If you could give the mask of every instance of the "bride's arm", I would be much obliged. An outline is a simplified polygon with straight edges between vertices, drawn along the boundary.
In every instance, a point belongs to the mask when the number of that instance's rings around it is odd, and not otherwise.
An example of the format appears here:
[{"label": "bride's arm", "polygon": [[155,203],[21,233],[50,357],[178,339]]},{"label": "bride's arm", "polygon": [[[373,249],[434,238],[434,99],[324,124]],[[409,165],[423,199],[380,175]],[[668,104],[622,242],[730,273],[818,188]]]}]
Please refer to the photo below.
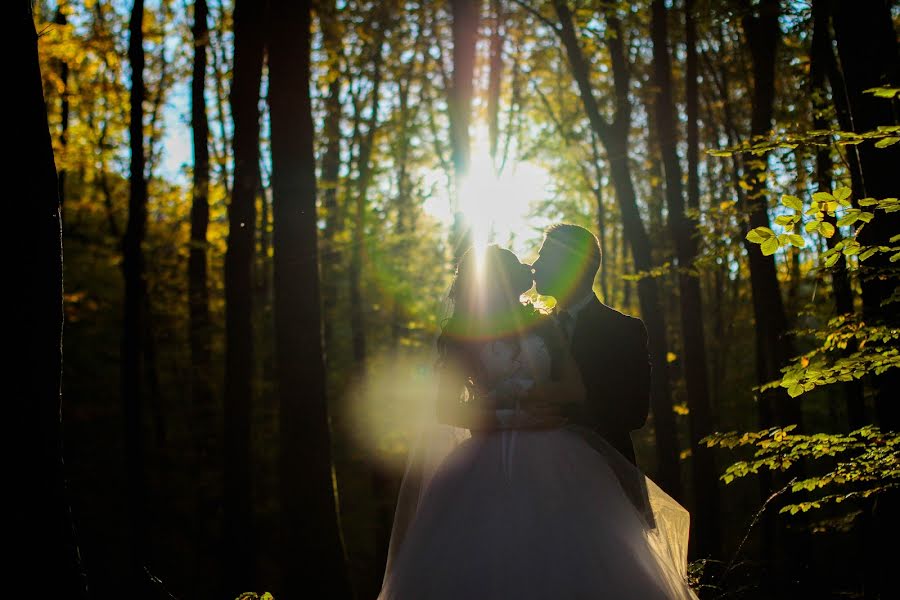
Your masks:
[{"label": "bride's arm", "polygon": [[563,345],[559,359],[559,379],[538,384],[525,393],[521,401],[521,407],[534,416],[547,417],[564,417],[571,416],[579,411],[584,405],[586,397],[586,392],[578,366],[568,348]]},{"label": "bride's arm", "polygon": [[499,424],[495,411],[483,408],[471,402],[465,402],[461,400],[460,396],[466,382],[466,379],[458,365],[448,362],[439,369],[438,380],[437,418],[440,423],[453,426],[465,428],[475,431],[482,430],[493,430],[498,428]]}]

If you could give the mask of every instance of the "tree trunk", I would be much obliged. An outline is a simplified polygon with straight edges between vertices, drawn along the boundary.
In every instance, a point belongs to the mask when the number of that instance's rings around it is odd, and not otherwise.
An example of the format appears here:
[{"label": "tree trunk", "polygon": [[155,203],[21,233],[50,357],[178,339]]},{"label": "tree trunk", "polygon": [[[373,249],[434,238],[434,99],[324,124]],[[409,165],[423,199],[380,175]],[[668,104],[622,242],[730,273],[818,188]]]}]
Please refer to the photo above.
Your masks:
[{"label": "tree trunk", "polygon": [[[795,353],[779,284],[774,255],[764,256],[759,247],[745,240],[744,244],[748,255],[756,335],[757,375],[760,384],[779,378],[783,367]],[[753,76],[751,130],[751,142],[769,137],[773,118],[776,56],[780,33],[779,25],[780,7],[778,0],[762,0],[755,10],[745,1],[742,22],[745,38],[750,50]],[[793,589],[797,579],[791,575],[800,571],[806,558],[806,547],[799,534],[779,528],[776,521],[778,510],[783,503],[783,496],[765,513],[763,519],[763,553],[774,566],[772,589]],[[749,228],[770,227],[767,205],[767,157],[747,155],[744,162],[747,168],[745,177],[751,187],[745,197],[745,209],[749,214]],[[799,400],[788,397],[782,388],[761,393],[759,397],[760,427],[794,424],[802,431],[802,415]],[[787,482],[786,475],[762,472],[759,479],[762,497],[766,498]],[[797,466],[789,473],[796,476],[801,467]]]},{"label": "tree trunk", "polygon": [[[191,116],[194,158],[191,218],[191,239],[188,264],[189,288],[188,292],[191,359],[191,429],[195,435],[196,510],[199,519],[195,553],[208,546],[205,532],[203,516],[213,514],[216,509],[218,495],[204,484],[216,470],[220,456],[218,445],[217,411],[213,403],[210,375],[211,338],[207,273],[207,231],[209,224],[209,128],[205,95],[206,85],[207,49],[209,40],[207,0],[195,0],[192,31],[194,46],[191,92]],[[197,579],[197,591],[203,590],[202,578]]]},{"label": "tree trunk", "polygon": [[[630,126],[629,78],[620,23],[611,12],[607,17],[608,24],[615,34],[608,37],[607,43],[610,51],[616,94],[616,117],[612,124],[606,122],[601,114],[589,80],[588,66],[577,38],[570,10],[564,0],[554,0],[553,4],[561,25],[559,33],[563,41],[571,70],[578,86],[581,98],[592,128],[605,147],[612,180],[620,210],[625,236],[630,244],[634,266],[636,271],[649,271],[653,266],[650,241],[638,210],[628,154],[628,133]],[[638,293],[642,316],[648,330],[650,358],[653,366],[651,377],[651,403],[657,443],[656,448],[659,472],[657,479],[661,487],[676,499],[681,497],[679,454],[666,360],[668,346],[665,322],[661,308],[657,283],[653,277],[642,277],[638,283]]]},{"label": "tree trunk", "polygon": [[[658,91],[655,101],[657,120],[656,131],[665,173],[665,194],[668,213],[668,224],[676,249],[678,264],[679,307],[682,332],[691,446],[691,466],[694,494],[694,514],[697,520],[695,550],[699,557],[718,556],[720,551],[720,536],[717,521],[719,510],[719,495],[712,451],[699,441],[711,433],[712,423],[710,411],[705,342],[704,338],[702,297],[699,278],[694,271],[697,252],[697,222],[685,214],[682,184],[682,171],[677,152],[678,135],[673,95],[668,37],[667,11],[664,0],[654,0],[652,7],[651,34],[653,45],[653,61],[655,80]],[[695,136],[693,157],[697,157]],[[696,185],[696,161],[693,180]]]},{"label": "tree trunk", "polygon": [[[835,96],[843,93],[846,97],[853,130],[859,133],[874,130],[879,126],[896,124],[896,102],[876,97],[864,90],[881,86],[897,86],[900,81],[900,73],[897,38],[892,19],[890,4],[887,0],[872,1],[864,11],[844,0],[836,3],[833,21],[843,75],[844,89],[835,91]],[[867,141],[855,148],[859,162],[861,189],[854,189],[854,198],[871,197],[880,199],[897,195],[896,165],[900,163],[900,147],[896,144],[880,149]],[[861,277],[863,316],[869,322],[884,321],[890,325],[897,325],[899,314],[893,305],[882,306],[882,302],[891,296],[896,287],[896,277],[866,277],[871,274],[889,272],[894,268],[887,253],[878,253],[860,266]],[[900,371],[893,368],[875,379],[877,391],[875,400],[876,418],[881,427],[894,431],[900,429],[900,407],[895,400],[896,391],[900,385]],[[859,234],[858,239],[862,245],[890,245],[888,240],[900,230],[900,213],[879,213]]]},{"label": "tree trunk", "polygon": [[255,206],[259,157],[260,120],[259,103],[264,47],[264,3],[247,0],[236,0],[234,14],[234,62],[230,100],[234,126],[233,140],[234,176],[231,201],[228,207],[229,232],[225,258],[226,344],[224,414],[225,434],[224,521],[225,549],[224,560],[227,593],[231,598],[242,592],[257,589],[255,540],[253,527],[251,445],[250,431],[254,390],[254,359],[252,318]]},{"label": "tree trunk", "polygon": [[[757,336],[757,354],[758,380],[761,384],[780,378],[780,370],[794,354],[778,280],[774,256],[763,256],[758,245],[744,242],[748,252]],[[772,125],[775,84],[776,50],[780,33],[778,21],[780,11],[778,0],[764,0],[759,6],[759,15],[754,15],[749,7],[743,19],[744,33],[751,53],[753,76],[751,135],[753,139],[768,136]],[[766,197],[766,157],[748,157],[745,162],[748,166],[748,182],[751,188],[746,196],[750,229],[762,226],[770,227]],[[794,423],[800,424],[799,402],[783,396],[776,401],[773,393],[763,393],[760,399],[760,424],[764,427]]]},{"label": "tree trunk", "polygon": [[269,56],[274,234],[274,305],[277,383],[280,400],[280,467],[282,595],[286,598],[316,597],[345,598],[351,597],[333,485],[330,432],[322,341],[321,300],[319,287],[314,132],[309,91],[310,75],[310,3],[290,0],[272,0],[271,9]]},{"label": "tree trunk", "polygon": [[[889,101],[867,93],[867,89],[883,86],[896,87],[900,82],[897,36],[892,19],[891,3],[886,0],[868,2],[865,11],[845,0],[839,0],[834,6],[833,23],[841,65],[841,74],[834,68],[833,89],[839,116],[843,113],[854,131],[861,133],[873,130],[880,126],[897,124],[897,100]],[[860,266],[863,316],[867,324],[882,323],[890,327],[897,327],[899,319],[896,304],[881,304],[895,292],[897,282],[896,271],[887,254],[876,254]],[[896,196],[897,184],[896,170],[900,160],[900,147],[896,144],[878,150],[870,141],[853,147],[856,154],[858,173],[854,186],[854,198],[871,197],[879,199]],[[900,384],[900,370],[894,368],[872,379],[876,392],[874,400],[876,423],[884,429],[894,431],[900,430],[900,410],[896,397]],[[897,531],[900,496],[896,490],[890,490],[879,499],[869,519],[864,520],[864,527],[873,532],[872,547],[883,547],[890,542],[891,532]],[[888,240],[900,231],[900,212],[886,213],[879,211],[876,216],[856,237],[862,245],[890,245]],[[883,553],[878,553],[867,562],[866,591],[876,598],[894,588],[892,561]],[[838,85],[836,81],[843,74],[843,86]],[[838,96],[846,103],[842,110]]]},{"label": "tree trunk", "polygon": [[453,68],[451,85],[448,92],[451,150],[451,156],[454,172],[454,185],[453,204],[454,220],[451,233],[451,245],[456,263],[471,243],[469,232],[471,224],[465,222],[465,216],[459,212],[459,198],[460,186],[468,171],[470,158],[470,136],[469,129],[473,91],[473,81],[480,7],[480,0],[451,0],[453,51]]},{"label": "tree trunk", "polygon": [[212,17],[216,26],[213,31],[215,35],[209,39],[212,52],[212,68],[214,81],[218,130],[221,143],[221,152],[215,150],[217,146],[213,144],[222,185],[226,196],[230,198],[232,194],[230,176],[228,168],[228,148],[232,147],[233,140],[229,136],[227,128],[227,117],[225,107],[226,96],[223,70],[227,72],[228,66],[225,55],[223,38],[224,34],[223,30],[226,19],[225,10],[220,2],[218,13]]},{"label": "tree trunk", "polygon": [[14,350],[7,394],[10,423],[14,423],[11,447],[26,449],[25,460],[12,460],[12,477],[7,479],[7,488],[22,491],[10,495],[13,513],[6,540],[16,548],[7,567],[26,586],[30,595],[43,598],[87,598],[87,581],[82,568],[67,494],[63,458],[63,439],[61,415],[61,386],[63,307],[63,263],[59,187],[43,91],[38,50],[38,39],[32,14],[32,1],[11,4],[5,13],[16,21],[14,46],[25,56],[14,62],[13,106],[6,111],[8,130],[24,130],[24,151],[17,146],[11,169],[29,183],[26,197],[13,203],[13,221],[27,240],[24,252],[11,254],[7,263],[15,267],[7,276],[16,286],[16,311],[11,339],[6,340],[7,347]]},{"label": "tree trunk", "polygon": [[319,19],[323,37],[323,46],[327,54],[328,68],[333,71],[325,100],[324,142],[325,150],[321,166],[321,184],[325,217],[325,226],[323,230],[322,285],[325,354],[327,358],[333,358],[333,322],[336,317],[335,308],[337,302],[336,267],[341,258],[335,239],[342,226],[342,222],[338,200],[339,177],[341,162],[341,129],[342,105],[340,95],[343,78],[340,66],[342,51],[342,38],[336,1],[320,10]]},{"label": "tree trunk", "polygon": [[[60,134],[59,140],[61,148],[65,151],[67,144],[67,139],[70,109],[68,80],[69,76],[69,65],[65,60],[61,60],[58,65],[59,71],[58,75],[62,83],[61,98],[61,111]],[[65,184],[67,173],[66,168],[61,168],[58,172],[59,201],[61,206],[65,204]],[[67,25],[67,20],[66,13],[63,9],[63,3],[58,4],[54,21],[57,24],[63,26]]]},{"label": "tree trunk", "polygon": [[[815,0],[812,5],[813,29],[810,57],[810,72],[811,104],[814,130],[827,130],[830,126],[829,120],[823,115],[828,97],[826,82],[830,64],[835,60],[830,31],[829,14],[829,4],[824,0]],[[832,285],[835,301],[835,310],[838,315],[854,314],[853,296],[845,257],[841,253],[838,261],[831,270]],[[843,392],[847,408],[848,425],[850,430],[855,430],[863,426],[865,417],[863,391],[861,383],[857,380],[842,383]],[[833,186],[831,148],[827,146],[821,146],[816,149],[816,177],[817,191],[831,192]],[[829,249],[834,248],[841,238],[839,231],[836,227],[834,236],[825,240]],[[836,226],[836,218],[826,217],[832,224]]]},{"label": "tree trunk", "polygon": [[122,244],[124,288],[124,313],[121,355],[121,394],[125,424],[125,461],[131,544],[129,579],[132,591],[139,598],[146,594],[145,562],[144,555],[147,548],[145,494],[145,462],[143,438],[142,398],[143,382],[141,365],[144,340],[144,313],[146,289],[145,268],[142,244],[145,237],[147,214],[147,182],[145,176],[145,161],[143,128],[144,72],[143,29],[144,6],[142,0],[134,0],[129,27],[128,59],[131,67],[130,115],[129,129],[130,145],[130,186],[128,220]]},{"label": "tree trunk", "polygon": [[491,0],[492,24],[489,52],[490,67],[489,76],[488,105],[489,153],[495,168],[497,155],[499,131],[499,110],[503,64],[503,38],[501,30],[504,21],[503,0]]}]

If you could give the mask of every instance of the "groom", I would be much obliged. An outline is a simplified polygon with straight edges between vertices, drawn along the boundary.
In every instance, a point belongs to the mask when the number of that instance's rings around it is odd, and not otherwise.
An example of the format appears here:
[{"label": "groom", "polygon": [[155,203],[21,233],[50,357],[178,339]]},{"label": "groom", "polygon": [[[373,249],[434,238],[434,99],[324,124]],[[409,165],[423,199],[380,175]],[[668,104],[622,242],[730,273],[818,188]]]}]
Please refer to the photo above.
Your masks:
[{"label": "groom", "polygon": [[649,412],[650,370],[646,328],[640,319],[622,314],[600,302],[593,292],[592,285],[602,259],[598,239],[584,227],[568,224],[556,224],[547,229],[538,259],[533,263],[534,279],[538,294],[553,296],[557,302],[553,315],[579,368],[586,393],[584,404],[579,406],[559,404],[532,406],[537,412],[566,416],[570,423],[584,427],[597,433],[631,462],[635,464],[635,454],[630,432],[643,427]]}]

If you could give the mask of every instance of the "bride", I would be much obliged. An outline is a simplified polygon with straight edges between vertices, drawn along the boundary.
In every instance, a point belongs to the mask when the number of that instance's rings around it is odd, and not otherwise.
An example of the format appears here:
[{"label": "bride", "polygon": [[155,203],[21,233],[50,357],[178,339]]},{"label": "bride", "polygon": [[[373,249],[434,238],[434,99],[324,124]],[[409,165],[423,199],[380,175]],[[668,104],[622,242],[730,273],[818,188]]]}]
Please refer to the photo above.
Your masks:
[{"label": "bride", "polygon": [[[411,452],[398,501],[385,575],[379,599],[421,600],[428,599],[697,599],[685,581],[688,513],[604,441],[567,425],[562,419],[529,415],[519,405],[533,386],[571,402],[584,401],[579,371],[553,322],[520,303],[519,296],[532,287],[532,270],[509,251],[492,245],[480,253],[470,251],[461,259],[450,295],[455,308],[438,341],[438,391],[433,412],[437,420],[422,431],[419,443]],[[646,494],[627,493],[637,479],[646,484]],[[557,381],[550,380],[551,359],[562,365]]]}]

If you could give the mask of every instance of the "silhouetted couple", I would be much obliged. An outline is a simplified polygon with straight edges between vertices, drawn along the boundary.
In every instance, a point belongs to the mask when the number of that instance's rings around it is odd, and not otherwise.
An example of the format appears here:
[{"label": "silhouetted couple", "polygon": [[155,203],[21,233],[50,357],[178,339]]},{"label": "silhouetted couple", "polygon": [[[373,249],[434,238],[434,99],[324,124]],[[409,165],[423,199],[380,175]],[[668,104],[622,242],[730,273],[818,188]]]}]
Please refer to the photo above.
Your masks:
[{"label": "silhouetted couple", "polygon": [[[695,598],[685,579],[689,515],[636,468],[630,432],[643,426],[648,414],[650,368],[644,324],[601,303],[591,289],[602,259],[596,237],[586,229],[570,224],[550,227],[534,265],[522,264],[512,252],[495,246],[467,252],[460,261],[450,295],[454,308],[438,340],[437,388],[430,417],[410,455],[400,491],[381,598],[407,600],[442,599],[564,599],[573,598],[649,599]],[[539,294],[556,298],[556,308],[547,316],[520,300],[534,285]]]}]

